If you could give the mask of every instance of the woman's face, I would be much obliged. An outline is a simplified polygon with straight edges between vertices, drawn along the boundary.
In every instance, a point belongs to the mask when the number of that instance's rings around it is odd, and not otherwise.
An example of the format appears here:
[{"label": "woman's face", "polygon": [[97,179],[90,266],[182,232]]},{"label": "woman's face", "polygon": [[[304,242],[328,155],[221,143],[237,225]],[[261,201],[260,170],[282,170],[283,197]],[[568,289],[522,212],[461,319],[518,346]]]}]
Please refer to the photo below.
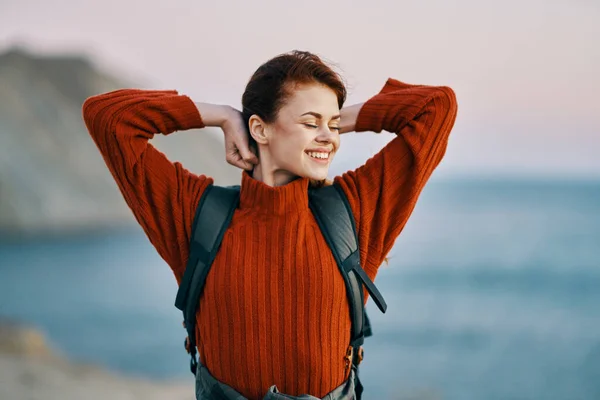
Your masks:
[{"label": "woman's face", "polygon": [[[326,86],[318,84],[298,84],[291,87],[291,94],[279,111],[276,119],[273,123],[265,125],[265,136],[268,140],[268,145],[262,148],[268,152],[268,168],[273,171],[277,181],[288,181],[298,176],[316,180],[322,180],[327,178],[329,167],[340,144],[339,136],[340,114],[337,97],[334,91]],[[260,151],[262,160],[264,151]]]}]

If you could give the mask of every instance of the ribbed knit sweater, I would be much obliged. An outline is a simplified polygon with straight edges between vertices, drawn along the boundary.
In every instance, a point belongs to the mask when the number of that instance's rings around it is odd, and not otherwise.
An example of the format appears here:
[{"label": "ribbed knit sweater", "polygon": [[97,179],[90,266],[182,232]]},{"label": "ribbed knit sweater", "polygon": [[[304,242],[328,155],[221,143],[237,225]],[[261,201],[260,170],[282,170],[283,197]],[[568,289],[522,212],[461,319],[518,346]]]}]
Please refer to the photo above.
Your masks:
[{"label": "ribbed knit sweater", "polygon": [[[231,386],[250,399],[261,399],[269,387],[275,384],[281,392],[292,395],[309,394],[321,398],[347,378],[344,357],[349,344],[351,323],[343,278],[308,206],[308,178],[299,178],[284,186],[270,187],[243,172],[241,176],[241,200],[206,281],[197,316],[197,340],[201,361],[217,379]],[[204,126],[199,110],[190,98],[172,91],[126,89],[92,97],[83,104],[83,116],[88,129],[133,214],[160,255],[172,269],[179,284],[187,262],[192,223],[199,200],[207,186],[214,182],[209,176],[192,174],[179,163],[174,163],[149,143],[155,133],[165,134]],[[379,267],[406,223],[426,182],[444,155],[457,107],[454,93],[450,88],[406,84],[390,78],[381,91],[361,106],[355,131],[392,132],[398,135],[361,167],[335,178],[349,199],[358,230],[361,264],[373,281]]]}]

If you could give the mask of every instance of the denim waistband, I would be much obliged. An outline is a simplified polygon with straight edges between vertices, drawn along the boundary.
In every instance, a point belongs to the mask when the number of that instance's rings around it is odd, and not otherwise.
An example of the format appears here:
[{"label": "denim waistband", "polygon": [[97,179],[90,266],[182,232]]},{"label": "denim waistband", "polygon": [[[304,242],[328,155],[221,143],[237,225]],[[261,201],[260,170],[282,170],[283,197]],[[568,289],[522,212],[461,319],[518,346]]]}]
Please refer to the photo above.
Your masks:
[{"label": "denim waistband", "polygon": [[[220,382],[212,376],[206,367],[199,363],[197,368],[196,379],[196,400],[248,400],[243,396],[230,386]],[[295,396],[280,393],[275,385],[271,386],[263,398],[263,400],[291,400],[295,399],[304,400],[355,400],[355,389],[354,385],[355,379],[355,372],[352,368],[349,378],[346,381],[322,398],[318,398],[314,396],[306,394]]]}]

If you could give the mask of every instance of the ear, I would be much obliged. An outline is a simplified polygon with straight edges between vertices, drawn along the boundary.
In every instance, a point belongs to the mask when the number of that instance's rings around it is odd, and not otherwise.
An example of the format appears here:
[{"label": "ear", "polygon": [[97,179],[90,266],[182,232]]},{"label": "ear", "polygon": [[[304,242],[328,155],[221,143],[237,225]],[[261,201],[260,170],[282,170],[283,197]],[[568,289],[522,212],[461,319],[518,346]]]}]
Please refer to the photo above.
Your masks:
[{"label": "ear", "polygon": [[258,116],[254,114],[250,117],[249,122],[249,131],[251,136],[257,144],[262,144],[264,145],[268,143],[268,131],[266,123]]}]

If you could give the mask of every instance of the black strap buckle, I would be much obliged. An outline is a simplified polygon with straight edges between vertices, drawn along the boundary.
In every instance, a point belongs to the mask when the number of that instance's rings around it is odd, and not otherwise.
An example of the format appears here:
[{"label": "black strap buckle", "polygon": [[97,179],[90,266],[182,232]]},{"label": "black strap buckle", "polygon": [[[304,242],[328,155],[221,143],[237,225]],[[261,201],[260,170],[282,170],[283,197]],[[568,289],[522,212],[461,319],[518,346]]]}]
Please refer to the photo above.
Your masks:
[{"label": "black strap buckle", "polygon": [[364,350],[362,346],[359,346],[353,353],[353,364],[356,366],[358,366],[362,361],[364,357]]},{"label": "black strap buckle", "polygon": [[198,362],[195,356],[196,355],[192,355],[190,361],[190,370],[192,373],[192,374],[196,375],[197,370]]},{"label": "black strap buckle", "polygon": [[186,350],[190,356],[190,368],[191,372],[195,375],[197,370],[198,362],[196,356],[196,351],[195,346],[190,340],[189,336],[187,336],[184,341],[184,346]]}]

